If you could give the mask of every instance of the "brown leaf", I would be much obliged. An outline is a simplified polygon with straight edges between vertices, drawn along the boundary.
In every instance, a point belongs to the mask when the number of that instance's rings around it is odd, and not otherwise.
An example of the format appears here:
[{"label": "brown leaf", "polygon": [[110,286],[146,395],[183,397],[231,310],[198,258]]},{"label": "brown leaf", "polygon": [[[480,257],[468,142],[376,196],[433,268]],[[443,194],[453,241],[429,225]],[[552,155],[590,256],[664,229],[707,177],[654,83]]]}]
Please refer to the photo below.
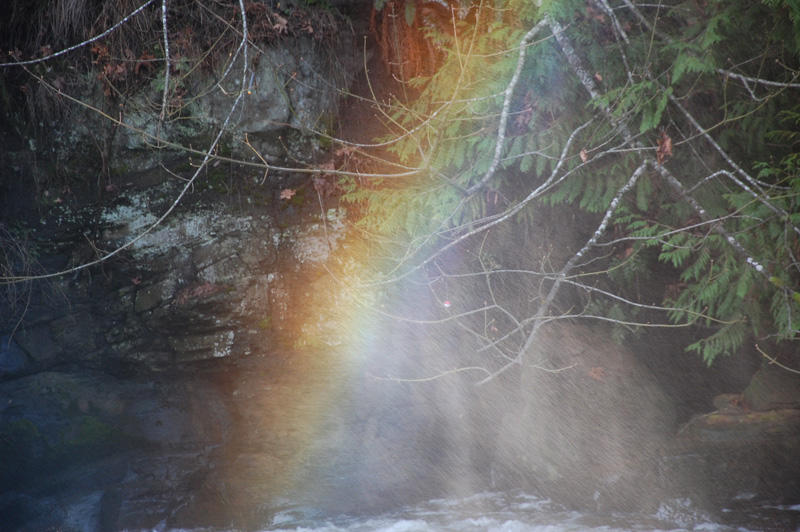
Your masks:
[{"label": "brown leaf", "polygon": [[136,62],[134,69],[134,74],[137,76],[142,68],[147,68],[149,72],[153,67],[152,61],[155,60],[154,55],[148,52],[143,52]]},{"label": "brown leaf", "polygon": [[598,381],[602,381],[606,378],[605,367],[592,367],[588,373],[591,378]]},{"label": "brown leaf", "polygon": [[273,13],[273,15],[277,22],[273,25],[273,29],[279,34],[288,32],[288,20],[280,15]]},{"label": "brown leaf", "polygon": [[353,153],[357,151],[357,148],[354,146],[343,145],[334,151],[334,155],[337,157],[350,157]]},{"label": "brown leaf", "polygon": [[634,249],[633,245],[630,245],[626,247],[623,253],[623,258],[628,258],[633,253]]},{"label": "brown leaf", "polygon": [[665,131],[662,131],[659,138],[658,143],[657,154],[657,163],[662,164],[665,160],[673,155],[673,146],[671,137],[669,137]]}]

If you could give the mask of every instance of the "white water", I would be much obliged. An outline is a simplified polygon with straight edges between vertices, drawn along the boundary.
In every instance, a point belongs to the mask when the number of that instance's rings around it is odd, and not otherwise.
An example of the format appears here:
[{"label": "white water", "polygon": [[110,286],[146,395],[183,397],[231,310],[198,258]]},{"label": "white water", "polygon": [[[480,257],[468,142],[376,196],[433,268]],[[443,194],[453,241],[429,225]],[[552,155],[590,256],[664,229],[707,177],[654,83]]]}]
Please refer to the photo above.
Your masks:
[{"label": "white water", "polygon": [[713,516],[696,508],[689,499],[678,499],[665,502],[654,513],[630,514],[590,514],[567,510],[547,500],[519,492],[509,493],[484,493],[461,499],[439,499],[378,516],[325,518],[315,517],[312,510],[296,509],[279,512],[273,518],[271,525],[264,529],[269,531],[326,532],[424,532],[441,531],[464,532],[561,532],[584,531],[718,531],[723,532],[800,531],[800,505],[784,506],[749,505],[720,509],[719,515]]}]

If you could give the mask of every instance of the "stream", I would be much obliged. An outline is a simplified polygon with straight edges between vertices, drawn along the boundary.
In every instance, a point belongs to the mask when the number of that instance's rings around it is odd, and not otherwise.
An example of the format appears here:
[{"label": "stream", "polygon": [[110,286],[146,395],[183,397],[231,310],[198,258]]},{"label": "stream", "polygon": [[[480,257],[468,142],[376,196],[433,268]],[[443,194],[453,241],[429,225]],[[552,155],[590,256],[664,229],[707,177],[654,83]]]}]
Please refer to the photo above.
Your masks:
[{"label": "stream", "polygon": [[549,500],[519,491],[507,492],[485,492],[462,498],[435,499],[395,511],[373,516],[323,516],[308,508],[288,508],[274,514],[271,524],[261,530],[268,531],[363,532],[371,531],[398,532],[428,532],[441,531],[464,532],[497,532],[646,531],[716,531],[725,532],[800,531],[800,505],[777,506],[755,502],[751,494],[743,493],[737,499],[714,515],[698,508],[688,499],[675,499],[662,502],[657,510],[651,513],[592,513],[569,510]]}]

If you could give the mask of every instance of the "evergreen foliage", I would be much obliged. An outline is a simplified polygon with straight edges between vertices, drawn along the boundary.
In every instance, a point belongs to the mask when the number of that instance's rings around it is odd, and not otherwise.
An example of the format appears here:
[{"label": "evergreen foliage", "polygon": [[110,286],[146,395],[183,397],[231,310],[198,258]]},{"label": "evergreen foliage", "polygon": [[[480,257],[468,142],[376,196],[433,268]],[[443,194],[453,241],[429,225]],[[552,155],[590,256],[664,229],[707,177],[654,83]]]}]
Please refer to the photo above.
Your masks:
[{"label": "evergreen foliage", "polygon": [[[794,341],[800,324],[800,146],[800,107],[796,104],[800,83],[800,14],[795,1],[767,0],[762,2],[692,1],[658,4],[592,2],[496,0],[472,5],[475,21],[453,18],[452,30],[431,35],[442,49],[442,65],[430,76],[409,81],[419,96],[393,105],[391,151],[400,163],[418,169],[413,177],[350,186],[343,200],[360,206],[362,226],[407,242],[398,256],[398,271],[411,271],[458,247],[473,250],[484,234],[506,224],[503,240],[484,247],[470,267],[494,279],[504,298],[492,312],[514,316],[496,336],[519,339],[511,346],[477,334],[515,361],[521,360],[523,339],[535,334],[537,323],[555,315],[548,292],[558,291],[564,278],[583,291],[567,314],[599,317],[625,326],[655,324],[695,326],[702,338],[688,346],[710,364],[718,356],[735,352],[749,338]],[[564,263],[542,267],[548,257],[521,256],[519,250],[548,207],[594,221],[587,242],[570,250]],[[637,301],[637,295],[649,280],[647,272],[667,266],[673,273],[660,301]],[[475,277],[461,279],[467,292]],[[633,176],[642,163],[648,166],[641,176]],[[499,274],[514,267],[525,272]]]}]

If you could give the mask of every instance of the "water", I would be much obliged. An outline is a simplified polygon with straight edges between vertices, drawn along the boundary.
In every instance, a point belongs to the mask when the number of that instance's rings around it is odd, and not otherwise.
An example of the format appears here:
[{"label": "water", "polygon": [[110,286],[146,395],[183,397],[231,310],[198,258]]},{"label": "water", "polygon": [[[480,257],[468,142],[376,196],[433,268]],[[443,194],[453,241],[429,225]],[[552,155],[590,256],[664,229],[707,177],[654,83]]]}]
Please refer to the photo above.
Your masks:
[{"label": "water", "polygon": [[721,509],[715,516],[696,508],[689,499],[677,499],[664,502],[653,514],[591,514],[568,510],[548,500],[521,492],[488,492],[461,499],[438,499],[383,515],[364,517],[341,516],[336,518],[316,518],[311,510],[297,509],[285,510],[274,515],[271,525],[263,530],[309,532],[423,532],[442,531],[465,532],[560,532],[583,531],[718,531],[723,532],[800,531],[800,505],[773,506],[754,503],[745,494],[730,507]]}]

